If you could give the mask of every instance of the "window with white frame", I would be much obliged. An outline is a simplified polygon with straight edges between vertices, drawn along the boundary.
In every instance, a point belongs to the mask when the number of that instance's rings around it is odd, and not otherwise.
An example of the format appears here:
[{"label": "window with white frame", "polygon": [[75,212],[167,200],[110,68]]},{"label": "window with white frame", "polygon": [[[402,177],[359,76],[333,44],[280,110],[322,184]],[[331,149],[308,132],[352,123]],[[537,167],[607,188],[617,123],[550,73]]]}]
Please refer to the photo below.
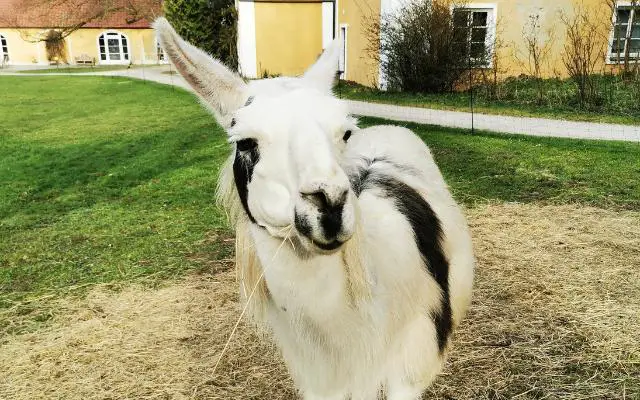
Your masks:
[{"label": "window with white frame", "polygon": [[125,64],[129,63],[129,43],[127,37],[119,32],[115,31],[109,31],[101,34],[98,39],[99,55],[100,55],[99,62],[105,64]]},{"label": "window with white frame", "polygon": [[0,64],[3,64],[9,61],[9,57],[8,50],[7,40],[5,36],[0,34]]},{"label": "window with white frame", "polygon": [[470,4],[463,7],[457,7],[453,9],[454,41],[459,51],[464,52],[472,63],[477,67],[491,67],[495,40],[495,7],[475,7]]},{"label": "window with white frame", "polygon": [[339,79],[346,79],[347,73],[347,45],[348,25],[344,24],[340,24],[340,36],[341,46],[338,65]]},{"label": "window with white frame", "polygon": [[167,63],[168,61],[167,59],[164,51],[157,39],[156,40],[156,54],[158,63]]},{"label": "window with white frame", "polygon": [[615,11],[613,23],[613,31],[611,34],[611,41],[609,49],[609,61],[613,62],[625,60],[636,60],[640,58],[640,5],[634,5],[618,5]]}]

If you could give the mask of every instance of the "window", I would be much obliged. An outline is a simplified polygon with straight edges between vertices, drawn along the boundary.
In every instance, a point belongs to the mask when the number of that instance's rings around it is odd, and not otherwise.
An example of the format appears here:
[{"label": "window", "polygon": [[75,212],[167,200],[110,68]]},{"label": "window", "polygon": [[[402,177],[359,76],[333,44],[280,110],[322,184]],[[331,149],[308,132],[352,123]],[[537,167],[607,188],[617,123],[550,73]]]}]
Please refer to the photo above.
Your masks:
[{"label": "window", "polygon": [[340,35],[341,47],[340,51],[338,68],[339,70],[339,79],[346,79],[347,67],[347,40],[348,26],[344,24],[340,26]]},{"label": "window", "polygon": [[469,60],[479,67],[491,67],[493,50],[495,35],[495,8],[489,7],[476,8],[471,5],[463,8],[455,8],[453,11],[454,41],[459,49],[469,57]]},{"label": "window", "polygon": [[9,60],[8,47],[6,37],[2,35],[0,35],[0,64],[4,64],[8,62]]},{"label": "window", "polygon": [[611,43],[609,49],[609,61],[615,62],[624,60],[627,53],[628,59],[637,60],[640,56],[640,6],[630,6],[618,6],[614,16],[613,31],[611,35]]},{"label": "window", "polygon": [[167,63],[168,61],[165,54],[163,49],[157,40],[156,38],[156,54],[158,63]]},{"label": "window", "polygon": [[98,41],[99,52],[100,56],[99,61],[104,64],[129,64],[129,44],[126,35],[113,31],[103,33],[99,36]]}]

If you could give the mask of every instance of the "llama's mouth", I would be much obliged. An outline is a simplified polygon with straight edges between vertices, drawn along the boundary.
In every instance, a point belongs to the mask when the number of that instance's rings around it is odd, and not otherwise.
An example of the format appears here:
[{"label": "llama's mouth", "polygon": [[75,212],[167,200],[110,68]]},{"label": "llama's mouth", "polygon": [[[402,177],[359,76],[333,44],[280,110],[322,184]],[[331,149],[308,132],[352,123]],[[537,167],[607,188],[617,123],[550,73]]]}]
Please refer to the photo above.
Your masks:
[{"label": "llama's mouth", "polygon": [[332,242],[326,244],[317,242],[317,241],[312,240],[312,243],[319,248],[326,251],[331,251],[335,250],[341,246],[345,242],[341,242],[336,240]]},{"label": "llama's mouth", "polygon": [[304,248],[306,252],[318,254],[332,254],[339,250],[345,242],[337,240],[327,243],[320,242],[310,237],[305,235],[298,232],[298,235],[296,235],[296,242]]}]

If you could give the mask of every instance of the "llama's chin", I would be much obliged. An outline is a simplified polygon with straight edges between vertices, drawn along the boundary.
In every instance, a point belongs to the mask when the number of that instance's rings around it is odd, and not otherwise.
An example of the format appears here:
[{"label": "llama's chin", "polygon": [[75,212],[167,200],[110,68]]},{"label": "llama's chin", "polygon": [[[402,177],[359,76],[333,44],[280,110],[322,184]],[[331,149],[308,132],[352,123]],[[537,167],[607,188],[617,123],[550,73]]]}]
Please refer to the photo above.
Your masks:
[{"label": "llama's chin", "polygon": [[299,233],[295,238],[294,248],[295,248],[300,256],[309,257],[315,255],[330,255],[340,251],[346,241],[340,241],[336,240],[329,243],[323,243],[312,239]]}]

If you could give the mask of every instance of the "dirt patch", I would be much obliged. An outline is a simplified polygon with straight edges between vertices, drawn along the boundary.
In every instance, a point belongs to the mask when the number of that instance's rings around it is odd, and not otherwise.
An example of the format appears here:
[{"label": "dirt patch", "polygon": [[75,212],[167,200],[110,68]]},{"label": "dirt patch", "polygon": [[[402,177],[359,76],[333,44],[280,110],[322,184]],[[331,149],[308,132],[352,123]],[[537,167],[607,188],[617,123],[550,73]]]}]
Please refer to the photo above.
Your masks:
[{"label": "dirt patch", "polygon": [[[473,306],[456,337],[447,368],[425,398],[436,399],[506,398],[533,399],[640,399],[640,213],[608,211],[570,206],[492,205],[468,211],[478,258],[477,281]],[[42,398],[86,399],[110,399],[123,398],[294,399],[295,393],[277,352],[257,336],[252,328],[242,323],[214,376],[211,371],[239,314],[234,274],[230,264],[218,273],[191,276],[180,282],[156,290],[133,285],[118,292],[98,287],[83,300],[64,299],[46,305],[50,317],[44,327],[31,333],[7,334],[0,338],[0,398],[20,400]]]}]

